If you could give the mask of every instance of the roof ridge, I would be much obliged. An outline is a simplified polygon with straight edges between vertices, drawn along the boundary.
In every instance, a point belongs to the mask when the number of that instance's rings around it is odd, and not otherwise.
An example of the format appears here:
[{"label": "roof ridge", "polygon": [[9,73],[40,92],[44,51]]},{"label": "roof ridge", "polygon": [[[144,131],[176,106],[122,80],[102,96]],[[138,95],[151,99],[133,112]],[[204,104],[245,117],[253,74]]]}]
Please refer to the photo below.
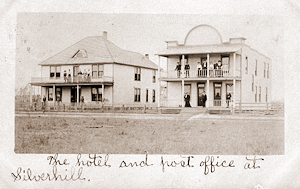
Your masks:
[{"label": "roof ridge", "polygon": [[[67,47],[55,54],[46,59],[39,63],[39,65],[46,61],[59,54],[60,53],[61,53],[69,48],[74,46],[83,40],[89,37],[86,37],[78,41],[72,45]],[[68,60],[69,61],[71,58]]]}]

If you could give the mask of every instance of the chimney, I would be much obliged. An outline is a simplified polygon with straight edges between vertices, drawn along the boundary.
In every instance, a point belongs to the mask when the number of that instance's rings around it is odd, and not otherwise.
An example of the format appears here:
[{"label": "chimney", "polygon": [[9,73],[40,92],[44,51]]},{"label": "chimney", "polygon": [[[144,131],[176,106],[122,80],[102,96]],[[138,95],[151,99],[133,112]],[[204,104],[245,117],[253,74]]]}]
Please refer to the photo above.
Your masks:
[{"label": "chimney", "polygon": [[107,40],[107,31],[103,31],[103,38]]},{"label": "chimney", "polygon": [[145,56],[148,60],[149,58],[149,54],[145,54]]}]

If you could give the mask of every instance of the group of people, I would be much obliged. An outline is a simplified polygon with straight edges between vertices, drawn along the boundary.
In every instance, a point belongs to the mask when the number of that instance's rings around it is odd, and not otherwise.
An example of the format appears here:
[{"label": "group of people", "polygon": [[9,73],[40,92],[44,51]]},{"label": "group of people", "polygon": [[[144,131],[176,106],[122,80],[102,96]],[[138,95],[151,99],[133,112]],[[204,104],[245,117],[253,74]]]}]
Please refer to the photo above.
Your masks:
[{"label": "group of people", "polygon": [[[200,97],[199,98],[200,103],[198,104],[201,104],[204,108],[205,106],[205,105],[207,98],[205,91],[204,90]],[[191,107],[190,102],[190,97],[189,93],[185,93],[184,97],[185,103],[185,107]]]},{"label": "group of people", "polygon": [[[222,70],[223,68],[221,60],[217,61],[219,62],[214,63],[210,62],[209,67],[209,74],[212,75],[214,74],[213,71],[216,70],[215,73],[216,76],[222,76],[223,74]],[[197,65],[198,77],[205,76],[207,76],[207,72],[208,68],[207,63],[205,60],[203,63],[199,62],[198,63]],[[190,68],[190,66],[187,61],[184,66],[185,74],[185,78],[190,77],[190,72],[189,74]],[[177,77],[180,78],[181,72],[181,66],[180,62],[178,62],[175,69],[177,72]]]},{"label": "group of people", "polygon": [[[91,81],[91,75],[90,70],[89,68],[87,72],[86,69],[84,69],[84,73],[83,71],[82,73],[80,69],[77,75],[77,82],[87,82]],[[65,83],[69,82],[74,82],[74,80],[72,81],[72,78],[70,68],[67,74],[66,70],[64,70],[64,79]]]}]

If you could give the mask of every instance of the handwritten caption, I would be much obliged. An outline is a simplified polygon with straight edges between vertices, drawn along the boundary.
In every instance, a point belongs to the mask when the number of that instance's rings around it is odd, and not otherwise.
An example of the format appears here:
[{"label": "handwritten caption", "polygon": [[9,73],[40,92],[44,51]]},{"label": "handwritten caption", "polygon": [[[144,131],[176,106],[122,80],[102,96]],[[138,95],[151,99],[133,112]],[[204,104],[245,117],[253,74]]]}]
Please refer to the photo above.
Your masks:
[{"label": "handwritten caption", "polygon": [[[95,154],[90,154],[84,158],[82,154],[78,154],[75,162],[72,162],[67,159],[59,158],[59,154],[55,154],[47,157],[47,163],[50,167],[50,171],[43,173],[37,174],[32,172],[31,168],[24,169],[21,167],[17,168],[16,172],[11,173],[14,182],[19,181],[75,181],[79,180],[84,181],[91,181],[91,179],[85,177],[83,172],[84,168],[89,167],[109,168],[113,167],[117,167],[120,169],[124,169],[137,167],[144,168],[156,165],[160,166],[161,171],[164,172],[168,169],[179,167],[184,168],[196,168],[198,167],[203,169],[203,175],[209,175],[222,168],[231,169],[236,167],[234,160],[227,160],[223,159],[219,156],[207,156],[202,159],[198,159],[193,156],[186,156],[180,155],[176,160],[169,157],[161,156],[159,162],[154,163],[150,161],[147,152],[143,160],[135,161],[131,161],[123,160],[119,163],[111,165],[109,161],[109,155],[107,154],[103,156]],[[251,157],[245,156],[245,162],[243,165],[243,170],[250,170],[259,169],[260,167],[259,163],[265,159],[261,158],[257,158],[256,156]]]}]

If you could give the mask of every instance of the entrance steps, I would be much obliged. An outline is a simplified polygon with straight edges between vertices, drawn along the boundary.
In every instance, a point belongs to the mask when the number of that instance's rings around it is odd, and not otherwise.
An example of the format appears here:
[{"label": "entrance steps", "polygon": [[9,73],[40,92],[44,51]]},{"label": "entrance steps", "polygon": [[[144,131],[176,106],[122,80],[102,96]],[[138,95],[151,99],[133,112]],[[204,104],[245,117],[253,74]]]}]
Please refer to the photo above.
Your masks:
[{"label": "entrance steps", "polygon": [[221,107],[217,108],[212,107],[214,108],[208,108],[208,113],[211,114],[231,114],[232,110],[231,112],[231,108],[225,108]]},{"label": "entrance steps", "polygon": [[183,115],[194,115],[203,114],[207,112],[207,108],[203,107],[184,107],[186,108],[182,108],[180,114]]}]

